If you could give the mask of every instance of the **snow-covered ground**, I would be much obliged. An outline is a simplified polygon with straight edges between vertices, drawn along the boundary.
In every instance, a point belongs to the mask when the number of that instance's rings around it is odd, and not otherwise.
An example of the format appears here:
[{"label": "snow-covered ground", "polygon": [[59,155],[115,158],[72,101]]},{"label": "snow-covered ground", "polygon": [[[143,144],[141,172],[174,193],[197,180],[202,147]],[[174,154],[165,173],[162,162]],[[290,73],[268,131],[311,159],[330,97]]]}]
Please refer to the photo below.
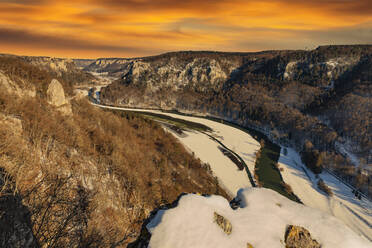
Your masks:
[{"label": "snow-covered ground", "polygon": [[[269,189],[259,188],[248,188],[239,192],[238,196],[242,201],[242,207],[235,210],[231,209],[227,200],[220,196],[203,197],[196,195],[186,195],[181,198],[176,208],[167,210],[160,210],[155,217],[147,226],[152,235],[149,245],[150,248],[174,248],[181,247],[226,248],[247,247],[248,242],[255,248],[284,248],[284,236],[287,225],[297,225],[306,228],[314,239],[326,248],[366,248],[371,247],[370,243],[353,232],[340,221],[334,217],[323,212],[294,202]],[[231,234],[227,235],[214,221],[214,212],[224,217],[231,223],[232,229]]]},{"label": "snow-covered ground", "polygon": [[[372,240],[372,209],[371,202],[366,199],[359,200],[352,194],[351,189],[330,174],[324,172],[320,176],[328,186],[332,189],[334,196],[329,198],[321,191],[317,188],[317,180],[314,174],[303,165],[299,156],[293,149],[287,148],[287,155],[284,154],[282,149],[279,161],[280,166],[285,170],[281,172],[284,181],[291,186],[294,192],[306,206],[318,209],[326,212],[338,218],[358,234],[363,236],[367,239]],[[251,186],[245,171],[238,171],[236,165],[219,151],[217,143],[204,134],[196,131],[186,131],[187,137],[176,136],[189,149],[205,163],[209,163],[213,171],[224,187],[231,195],[235,195],[238,189]],[[156,113],[203,124],[213,129],[213,136],[219,140],[230,149],[234,151],[242,157],[247,165],[252,175],[254,170],[255,162],[255,153],[260,147],[259,143],[248,134],[236,128],[220,123],[202,118],[166,113],[160,111],[152,110],[136,109],[139,111]],[[110,107],[106,107],[109,108],[137,111],[133,109]]]},{"label": "snow-covered ground", "polygon": [[[238,170],[237,166],[226,156],[218,149],[219,144],[203,133],[196,131],[185,131],[186,137],[175,135],[179,140],[183,144],[190,150],[195,153],[196,157],[200,158],[202,162],[209,164],[214,174],[218,179],[221,184],[228,192],[231,196],[235,196],[239,189],[251,186],[248,176],[245,170]],[[156,113],[205,125],[212,129],[211,135],[224,144],[228,148],[236,153],[243,159],[252,175],[253,175],[255,164],[255,152],[260,149],[260,144],[247,133],[231,126],[202,118],[161,112],[162,111],[139,109],[132,109],[112,107],[106,107],[105,108]]]},{"label": "snow-covered ground", "polygon": [[287,155],[284,154],[284,149],[282,149],[279,161],[279,166],[283,168],[282,175],[285,182],[291,186],[294,192],[301,200],[305,205],[322,210],[336,217],[344,222],[348,226],[357,233],[366,237],[372,242],[372,205],[370,201],[364,198],[359,200],[355,197],[350,188],[328,173],[324,172],[319,176],[333,192],[333,197],[327,197],[323,192],[318,189],[317,184],[318,180],[313,173],[302,164],[299,154],[292,149],[287,148]]},{"label": "snow-covered ground", "polygon": [[234,163],[218,149],[219,144],[206,135],[202,133],[195,131],[184,131],[185,136],[176,136],[181,143],[191,151],[202,161],[209,164],[213,173],[218,179],[220,184],[227,192],[230,196],[234,197],[239,189],[252,186],[245,171],[240,171]]},{"label": "snow-covered ground", "polygon": [[356,155],[349,151],[352,150],[348,147],[350,147],[350,141],[343,142],[345,143],[341,143],[337,141],[335,143],[335,147],[338,151],[338,152],[342,154],[348,158],[349,158],[352,163],[356,166],[358,166],[360,162],[360,159]]}]

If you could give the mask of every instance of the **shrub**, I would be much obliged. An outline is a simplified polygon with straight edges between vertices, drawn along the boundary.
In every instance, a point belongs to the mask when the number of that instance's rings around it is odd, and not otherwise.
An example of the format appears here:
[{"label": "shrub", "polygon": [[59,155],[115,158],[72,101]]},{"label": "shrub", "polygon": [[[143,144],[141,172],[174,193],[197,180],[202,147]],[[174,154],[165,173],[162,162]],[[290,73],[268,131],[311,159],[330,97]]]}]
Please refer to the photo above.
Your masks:
[{"label": "shrub", "polygon": [[324,155],[317,150],[315,149],[313,149],[311,142],[307,141],[304,146],[303,150],[301,153],[301,158],[304,164],[311,170],[316,174],[320,174],[321,173],[323,168],[322,167],[323,159]]},{"label": "shrub", "polygon": [[52,244],[57,247],[88,247],[84,244],[97,244],[101,247],[110,247],[116,245],[124,245],[139,232],[142,222],[152,210],[164,203],[172,202],[183,192],[199,192],[207,194],[219,194],[229,198],[225,191],[219,187],[218,183],[208,170],[208,166],[203,166],[200,161],[186,151],[184,147],[170,134],[166,132],[157,124],[152,121],[120,112],[104,111],[92,106],[86,100],[72,102],[73,115],[69,117],[63,116],[40,97],[19,99],[0,90],[0,115],[15,116],[22,121],[22,132],[14,133],[11,125],[0,125],[0,158],[1,166],[14,179],[16,188],[31,213],[33,231],[40,245]]},{"label": "shrub", "polygon": [[284,182],[281,183],[284,188],[285,191],[290,194],[293,194],[293,191],[290,185]]},{"label": "shrub", "polygon": [[322,179],[319,179],[317,184],[319,189],[326,193],[327,195],[332,196],[333,194],[332,190],[326,185]]}]

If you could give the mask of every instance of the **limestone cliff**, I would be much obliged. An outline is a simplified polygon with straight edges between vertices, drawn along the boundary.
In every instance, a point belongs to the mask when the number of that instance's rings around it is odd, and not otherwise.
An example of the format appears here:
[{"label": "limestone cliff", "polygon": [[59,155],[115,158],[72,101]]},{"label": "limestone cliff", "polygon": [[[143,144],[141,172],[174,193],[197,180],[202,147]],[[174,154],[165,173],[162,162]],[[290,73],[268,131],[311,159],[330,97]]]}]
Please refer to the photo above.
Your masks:
[{"label": "limestone cliff", "polygon": [[66,99],[63,88],[59,81],[55,79],[53,79],[49,85],[47,91],[47,99],[48,103],[56,107],[62,113],[68,115],[72,113],[71,105],[70,104],[68,100]]}]

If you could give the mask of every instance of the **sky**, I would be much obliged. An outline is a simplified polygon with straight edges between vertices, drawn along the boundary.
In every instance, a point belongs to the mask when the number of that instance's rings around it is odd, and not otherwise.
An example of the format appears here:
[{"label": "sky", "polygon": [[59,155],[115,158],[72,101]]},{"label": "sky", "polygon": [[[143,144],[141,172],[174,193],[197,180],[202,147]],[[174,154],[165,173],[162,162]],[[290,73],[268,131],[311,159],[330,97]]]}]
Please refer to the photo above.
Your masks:
[{"label": "sky", "polygon": [[233,51],[244,52],[284,49],[313,49],[320,45],[347,44],[372,44],[372,0],[315,0],[309,1],[287,0],[181,0],[76,0],[72,1],[62,0],[0,0],[0,53],[9,53],[23,55],[38,55],[42,56],[80,58],[115,57],[138,57],[158,54],[170,51],[191,50]]}]

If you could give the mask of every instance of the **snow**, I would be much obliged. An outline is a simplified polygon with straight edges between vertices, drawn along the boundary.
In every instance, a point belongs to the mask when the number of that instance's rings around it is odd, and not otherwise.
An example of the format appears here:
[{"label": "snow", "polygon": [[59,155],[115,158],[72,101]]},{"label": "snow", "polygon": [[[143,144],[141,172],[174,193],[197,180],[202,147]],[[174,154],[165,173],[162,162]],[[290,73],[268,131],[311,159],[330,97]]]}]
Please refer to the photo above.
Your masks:
[{"label": "snow", "polygon": [[184,146],[185,146],[195,154],[195,156],[205,163],[209,164],[212,170],[214,175],[219,179],[220,184],[227,192],[231,196],[235,196],[239,189],[251,186],[247,175],[245,171],[240,171],[234,163],[218,149],[219,144],[211,139],[206,135],[202,133],[194,131],[183,131],[187,136],[176,136]]},{"label": "snow", "polygon": [[351,162],[356,166],[358,166],[360,162],[360,160],[356,155],[349,151],[353,149],[350,149],[350,143],[352,143],[351,141],[347,141],[343,143],[336,141],[335,144],[335,146],[339,153],[343,154],[345,156],[350,159]]},{"label": "snow", "polygon": [[302,164],[299,154],[292,149],[287,148],[287,155],[285,155],[282,149],[279,161],[279,166],[284,169],[281,173],[284,181],[291,186],[294,192],[301,200],[305,205],[322,210],[338,218],[358,234],[362,235],[372,241],[372,205],[370,201],[363,197],[360,201],[355,197],[351,189],[336,178],[327,172],[321,173],[319,177],[330,187],[333,192],[333,197],[327,197],[323,192],[318,189],[317,184],[318,180],[313,173]]},{"label": "snow", "polygon": [[[236,153],[243,159],[247,166],[251,174],[253,175],[255,166],[255,154],[260,148],[260,144],[251,136],[247,133],[231,126],[214,121],[198,117],[193,117],[166,113],[158,112],[175,118],[182,119],[203,124],[209,127],[213,130],[212,134],[215,138],[221,142],[228,148]],[[215,149],[211,146],[209,147],[204,147],[203,152],[208,153]],[[248,184],[251,185],[249,181],[248,177],[245,171],[239,171],[239,173],[244,174]],[[234,170],[238,170],[237,169],[236,165],[233,165]],[[234,177],[229,180],[238,180]],[[237,190],[232,192],[235,196]],[[198,142],[196,137],[195,143]],[[231,166],[224,166],[227,167],[231,168]],[[223,164],[221,160],[219,163]],[[183,142],[182,138],[180,142]],[[223,184],[227,185],[222,181]],[[219,150],[218,152],[222,154]]]},{"label": "snow", "polygon": [[[324,248],[348,248],[353,247],[364,248],[371,247],[371,244],[354,233],[336,218],[323,212],[294,202],[269,189],[259,188],[248,188],[238,192],[238,196],[242,201],[242,207],[235,210],[231,209],[227,200],[220,196],[203,197],[196,195],[186,195],[181,198],[176,208],[165,210],[160,210],[155,217],[147,226],[152,235],[148,247],[153,248],[201,247],[212,248],[247,247],[247,242],[256,248],[283,248],[283,244],[285,231],[288,225],[298,225],[308,229],[313,239],[316,239]],[[219,226],[213,222],[214,212],[225,217],[232,225],[232,231],[230,235],[225,234]]]}]

